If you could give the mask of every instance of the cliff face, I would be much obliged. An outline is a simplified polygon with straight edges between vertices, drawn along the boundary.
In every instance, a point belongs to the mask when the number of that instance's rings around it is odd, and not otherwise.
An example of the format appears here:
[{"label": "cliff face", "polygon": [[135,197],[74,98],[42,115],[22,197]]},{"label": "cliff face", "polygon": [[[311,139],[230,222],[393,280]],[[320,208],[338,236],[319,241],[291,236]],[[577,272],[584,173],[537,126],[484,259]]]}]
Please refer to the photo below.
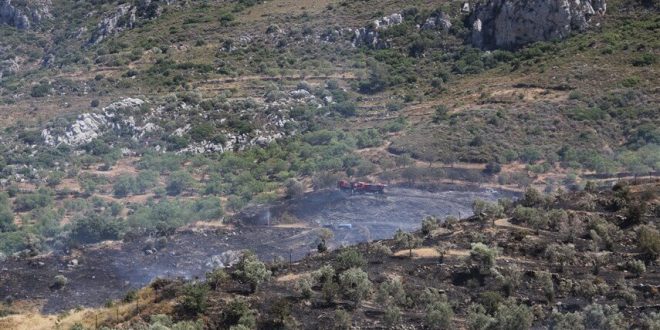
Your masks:
[{"label": "cliff face", "polygon": [[553,40],[566,38],[573,31],[581,31],[587,29],[591,17],[598,13],[603,14],[607,8],[604,0],[491,0],[477,4],[471,16],[472,28],[472,44],[476,47],[487,49],[513,49],[532,42]]},{"label": "cliff face", "polygon": [[0,0],[0,24],[7,25],[20,29],[29,29],[32,25],[37,24],[45,17],[50,16],[50,8],[51,4],[50,0],[34,1],[28,1],[21,5],[12,4],[12,0]]}]

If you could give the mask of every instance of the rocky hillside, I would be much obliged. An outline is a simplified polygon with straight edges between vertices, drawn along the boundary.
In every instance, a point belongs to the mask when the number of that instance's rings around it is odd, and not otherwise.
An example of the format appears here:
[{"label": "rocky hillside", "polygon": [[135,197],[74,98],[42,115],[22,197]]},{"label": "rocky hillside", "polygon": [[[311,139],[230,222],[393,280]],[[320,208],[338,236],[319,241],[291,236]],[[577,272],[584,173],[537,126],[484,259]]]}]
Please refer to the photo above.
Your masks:
[{"label": "rocky hillside", "polygon": [[[636,0],[527,1],[509,0],[450,1],[240,0],[134,1],[0,0],[0,187],[0,259],[28,260],[51,253],[69,258],[76,248],[103,247],[103,242],[166,237],[183,227],[194,231],[199,226],[223,226],[245,207],[267,204],[336,186],[337,180],[347,178],[436,191],[445,187],[523,192],[532,187],[549,195],[571,190],[580,199],[585,189],[609,191],[618,180],[652,180],[660,174],[659,11],[657,2]],[[640,252],[631,247],[635,233],[621,224],[622,207],[600,224],[579,216],[589,226],[574,239],[578,265],[597,254],[587,245],[597,241],[601,252],[615,225],[626,233],[610,240],[624,247],[621,256]],[[528,238],[485,228],[485,238],[456,241],[464,255],[477,241],[492,247],[502,234],[525,246],[526,252],[507,251],[498,262],[500,266],[517,256],[543,266],[539,242],[571,244],[545,225]],[[575,311],[599,300],[601,282],[579,267],[570,275],[594,287],[564,290],[557,312]],[[539,305],[539,281],[553,281],[557,293],[564,275],[529,275],[543,269],[535,266],[526,271],[525,292],[506,308]],[[460,288],[451,307],[460,326],[477,296]],[[596,203],[591,209],[575,208],[556,203],[542,204],[543,211],[566,208],[595,215],[610,211],[592,191],[585,203]],[[464,284],[496,291],[495,274],[468,274]],[[413,299],[397,307],[410,325],[421,320],[412,307],[427,308],[427,303]],[[532,310],[536,326],[552,323],[552,302]],[[380,326],[383,312],[372,305],[356,324]],[[497,309],[482,301],[484,322],[498,322]],[[507,220],[491,227],[521,228],[510,211]],[[429,267],[445,280],[449,275],[433,261]],[[648,315],[641,309],[624,309],[625,316]],[[306,311],[320,302],[308,300],[295,308]],[[477,232],[475,223],[456,226],[465,232]],[[323,283],[313,282],[313,296],[321,295]],[[336,271],[329,286],[340,285],[341,271]],[[648,230],[658,230],[647,209]],[[647,306],[654,297],[634,293]],[[609,288],[618,285],[613,276],[604,278]],[[444,298],[432,301],[447,311]],[[645,259],[644,266],[654,270],[655,263]],[[619,267],[606,270],[612,274],[621,274]],[[285,290],[274,284],[272,294]]]}]

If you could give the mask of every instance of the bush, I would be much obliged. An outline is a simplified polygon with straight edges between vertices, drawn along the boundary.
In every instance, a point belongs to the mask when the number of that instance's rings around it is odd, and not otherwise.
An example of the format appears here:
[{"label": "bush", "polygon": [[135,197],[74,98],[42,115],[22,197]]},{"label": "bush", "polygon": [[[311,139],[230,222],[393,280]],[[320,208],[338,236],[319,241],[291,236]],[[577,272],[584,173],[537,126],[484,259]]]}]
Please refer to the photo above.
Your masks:
[{"label": "bush", "polygon": [[628,323],[623,314],[620,313],[617,306],[594,304],[587,306],[584,310],[584,326],[588,329],[592,329],[615,330],[628,328]]},{"label": "bush", "polygon": [[425,324],[428,329],[450,329],[452,326],[452,321],[454,314],[452,309],[448,302],[444,301],[439,301],[428,305],[426,309]]},{"label": "bush", "polygon": [[209,289],[206,284],[197,283],[195,284],[188,284],[184,286],[183,291],[182,300],[180,306],[185,313],[192,315],[196,315],[205,311],[208,305],[207,297]]},{"label": "bush", "polygon": [[636,276],[638,277],[646,271],[646,267],[643,261],[639,260],[634,260],[626,262],[625,268]]},{"label": "bush", "polygon": [[54,277],[54,281],[52,287],[55,289],[60,289],[65,287],[68,283],[68,278],[62,275],[57,275]]},{"label": "bush", "polygon": [[301,182],[297,180],[292,178],[293,179],[288,179],[285,184],[286,190],[286,194],[287,198],[296,198],[302,196],[304,193],[304,186]]},{"label": "bush", "polygon": [[422,240],[418,237],[413,234],[414,233],[409,233],[405,232],[400,229],[398,229],[394,237],[398,247],[404,249],[409,249],[409,257],[412,257],[412,250],[417,247],[421,245]]},{"label": "bush", "polygon": [[490,274],[496,265],[496,258],[498,254],[496,248],[490,248],[482,243],[473,243],[470,252],[470,261],[474,264],[481,274]]},{"label": "bush", "polygon": [[105,240],[117,240],[121,235],[121,225],[117,220],[103,215],[96,212],[90,212],[75,220],[74,221],[71,230],[70,239],[75,242],[84,244],[95,243]]},{"label": "bush", "polygon": [[368,278],[368,274],[359,268],[352,268],[343,272],[339,277],[339,281],[341,286],[341,290],[344,296],[354,302],[356,307],[365,298],[371,293],[372,284]]},{"label": "bush", "polygon": [[468,307],[468,312],[466,318],[467,328],[471,330],[485,330],[494,329],[495,324],[497,322],[495,318],[488,315],[484,307],[478,304],[473,304]]},{"label": "bush", "polygon": [[212,290],[217,290],[225,283],[229,280],[229,275],[223,270],[225,269],[216,269],[214,270],[206,273],[206,280]]},{"label": "bush", "polygon": [[359,251],[353,248],[348,248],[341,251],[335,260],[335,268],[340,271],[346,270],[352,268],[361,268],[366,265],[366,261],[362,255]]},{"label": "bush", "polygon": [[525,330],[530,329],[534,318],[534,316],[530,308],[524,305],[519,305],[510,299],[506,303],[502,303],[495,314],[495,318],[497,321],[497,329],[506,330]]},{"label": "bush", "polygon": [[386,305],[383,317],[383,322],[388,329],[394,329],[398,327],[401,323],[402,318],[401,314],[401,310],[395,305]]},{"label": "bush", "polygon": [[573,244],[562,244],[552,243],[546,247],[545,254],[546,258],[552,262],[559,263],[560,267],[560,271],[563,272],[566,264],[568,263],[572,263],[574,260],[576,252],[575,248]]},{"label": "bush", "polygon": [[644,255],[647,260],[654,261],[657,259],[660,254],[660,232],[650,226],[643,226],[639,229],[638,236],[637,245],[640,252]]},{"label": "bush", "polygon": [[343,309],[337,309],[334,314],[334,326],[336,330],[350,330],[352,327],[352,315],[348,312]]},{"label": "bush", "polygon": [[260,284],[270,279],[271,273],[263,262],[259,261],[254,253],[247,252],[244,253],[239,262],[235,273],[241,281],[248,283],[252,292],[256,292]]},{"label": "bush", "polygon": [[167,193],[172,196],[176,196],[187,190],[192,188],[194,184],[194,180],[190,174],[186,171],[179,171],[172,173],[168,179],[168,182],[166,188]]},{"label": "bush", "polygon": [[436,230],[439,226],[438,220],[435,217],[429,216],[422,221],[422,227],[421,231],[423,235],[429,235],[432,231]]},{"label": "bush", "polygon": [[552,325],[551,329],[556,330],[584,330],[584,315],[578,311],[579,312],[567,313],[559,313],[555,312],[552,316]]},{"label": "bush", "polygon": [[504,210],[502,206],[498,203],[489,202],[478,199],[476,199],[473,203],[472,207],[474,215],[483,222],[493,221],[493,222],[497,219],[502,217]]}]

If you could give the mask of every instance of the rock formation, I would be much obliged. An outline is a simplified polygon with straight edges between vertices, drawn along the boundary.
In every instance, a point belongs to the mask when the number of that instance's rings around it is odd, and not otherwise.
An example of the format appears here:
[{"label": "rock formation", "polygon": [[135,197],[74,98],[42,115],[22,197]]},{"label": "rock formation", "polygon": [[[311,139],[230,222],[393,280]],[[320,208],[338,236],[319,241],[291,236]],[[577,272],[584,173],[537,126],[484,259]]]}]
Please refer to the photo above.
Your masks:
[{"label": "rock formation", "polygon": [[472,44],[476,47],[487,49],[514,49],[523,45],[539,41],[546,41],[567,38],[573,31],[583,31],[588,27],[590,19],[596,13],[604,13],[606,6],[604,0],[490,0],[477,4],[471,16],[472,28]]},{"label": "rock formation", "polygon": [[118,6],[113,13],[101,20],[93,32],[88,44],[94,45],[99,43],[109,36],[124,30],[132,28],[138,18],[151,19],[160,16],[162,13],[164,5],[169,5],[175,2],[175,0],[140,0],[136,6],[129,3],[125,3]]},{"label": "rock formation", "polygon": [[387,45],[386,41],[382,40],[379,35],[379,31],[389,28],[389,27],[398,25],[403,23],[403,16],[398,13],[393,14],[374,21],[368,26],[356,29],[354,32],[353,42],[353,46],[357,47],[365,45],[372,48],[386,48]]},{"label": "rock formation", "polygon": [[51,0],[43,0],[21,1],[20,4],[12,4],[12,0],[0,0],[0,24],[8,25],[23,30],[29,29],[32,26],[39,23],[42,19],[50,16],[50,12]]}]

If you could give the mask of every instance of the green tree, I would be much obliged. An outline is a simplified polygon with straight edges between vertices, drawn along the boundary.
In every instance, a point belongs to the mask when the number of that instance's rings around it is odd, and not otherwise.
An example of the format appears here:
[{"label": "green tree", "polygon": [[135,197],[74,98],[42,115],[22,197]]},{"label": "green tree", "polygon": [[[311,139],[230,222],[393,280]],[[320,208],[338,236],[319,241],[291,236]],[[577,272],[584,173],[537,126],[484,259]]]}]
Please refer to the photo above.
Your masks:
[{"label": "green tree", "polygon": [[340,274],[339,279],[343,295],[354,302],[357,307],[362,300],[369,296],[372,288],[372,284],[368,278],[368,274],[359,268],[351,268]]},{"label": "green tree", "polygon": [[270,279],[272,273],[267,268],[265,264],[259,260],[253,252],[245,252],[243,255],[239,263],[235,274],[244,282],[250,285],[250,288],[253,293],[257,291],[260,284]]},{"label": "green tree", "polygon": [[193,187],[194,183],[193,177],[186,171],[179,171],[172,173],[168,179],[168,183],[167,184],[166,189],[169,195],[176,196]]},{"label": "green tree", "polygon": [[182,299],[180,303],[180,306],[185,313],[195,315],[201,313],[205,311],[208,305],[208,293],[209,289],[206,284],[198,283],[191,283],[184,286],[183,290]]},{"label": "green tree", "polygon": [[422,239],[413,234],[405,232],[400,229],[399,228],[395,234],[394,238],[397,244],[400,248],[409,249],[409,257],[413,258],[412,257],[412,250],[417,247],[421,245]]}]

